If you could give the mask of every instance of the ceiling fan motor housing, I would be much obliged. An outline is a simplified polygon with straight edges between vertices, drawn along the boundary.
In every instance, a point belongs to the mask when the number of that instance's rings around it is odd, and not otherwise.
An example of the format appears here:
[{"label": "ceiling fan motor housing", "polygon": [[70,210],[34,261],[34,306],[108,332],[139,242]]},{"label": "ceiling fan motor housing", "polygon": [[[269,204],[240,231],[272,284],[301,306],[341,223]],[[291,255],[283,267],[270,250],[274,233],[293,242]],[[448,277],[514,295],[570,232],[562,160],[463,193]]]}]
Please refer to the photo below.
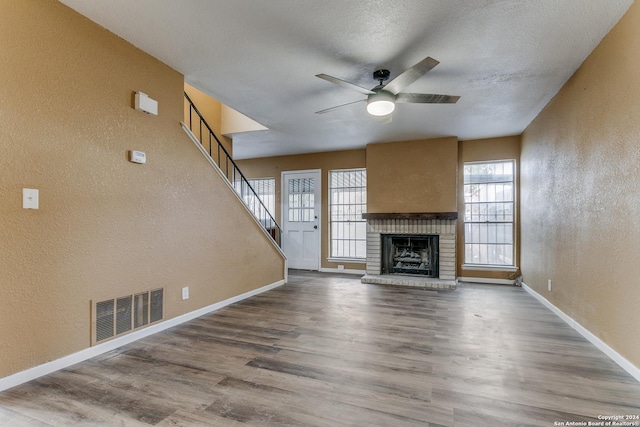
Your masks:
[{"label": "ceiling fan motor housing", "polygon": [[374,79],[379,81],[381,83],[389,79],[390,75],[390,71],[386,69],[378,69],[380,70],[375,70],[373,73],[373,77]]}]

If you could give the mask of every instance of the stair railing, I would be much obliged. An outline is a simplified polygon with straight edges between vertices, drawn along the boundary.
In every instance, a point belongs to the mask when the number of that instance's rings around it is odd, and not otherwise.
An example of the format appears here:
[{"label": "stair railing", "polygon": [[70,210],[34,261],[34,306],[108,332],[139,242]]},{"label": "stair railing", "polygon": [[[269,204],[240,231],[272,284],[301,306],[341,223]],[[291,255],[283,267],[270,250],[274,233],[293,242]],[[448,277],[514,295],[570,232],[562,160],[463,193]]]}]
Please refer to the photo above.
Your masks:
[{"label": "stair railing", "polygon": [[[198,139],[205,150],[227,178],[238,193],[249,209],[278,246],[281,246],[282,230],[265,205],[259,195],[255,191],[221,142],[192,101],[185,91],[184,96],[189,105],[188,125],[190,130]],[[194,127],[194,121],[198,122]]]}]

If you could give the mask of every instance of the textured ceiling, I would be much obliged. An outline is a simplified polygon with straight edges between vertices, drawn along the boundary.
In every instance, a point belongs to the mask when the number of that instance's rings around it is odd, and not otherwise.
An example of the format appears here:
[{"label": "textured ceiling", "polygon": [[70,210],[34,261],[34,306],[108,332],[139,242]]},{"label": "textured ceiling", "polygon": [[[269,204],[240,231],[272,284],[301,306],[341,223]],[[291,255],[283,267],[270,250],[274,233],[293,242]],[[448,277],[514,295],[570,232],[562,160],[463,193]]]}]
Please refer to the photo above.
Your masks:
[{"label": "textured ceiling", "polygon": [[[187,82],[271,129],[234,136],[234,157],[241,158],[358,148],[370,143],[456,136],[463,140],[520,134],[630,6],[633,0],[358,0],[268,0],[111,0],[107,1],[61,0],[62,2],[184,74]],[[320,116],[313,112],[363,98],[363,96],[315,77],[322,72],[371,89],[377,84],[370,75],[377,68],[389,68],[392,78],[429,55],[441,63],[409,87],[406,91],[458,95],[462,96],[456,105],[398,104],[391,123],[384,124],[368,115],[362,102]]]}]

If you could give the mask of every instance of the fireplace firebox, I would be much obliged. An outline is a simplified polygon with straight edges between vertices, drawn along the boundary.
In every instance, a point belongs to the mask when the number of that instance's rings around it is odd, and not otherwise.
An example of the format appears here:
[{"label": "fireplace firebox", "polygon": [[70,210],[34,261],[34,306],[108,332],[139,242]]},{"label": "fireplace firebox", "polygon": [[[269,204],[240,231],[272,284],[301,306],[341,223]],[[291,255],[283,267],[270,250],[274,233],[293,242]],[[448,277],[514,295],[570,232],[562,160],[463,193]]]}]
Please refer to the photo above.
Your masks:
[{"label": "fireplace firebox", "polygon": [[439,239],[439,235],[419,235],[381,234],[381,274],[417,275],[422,277],[435,278],[439,278],[439,261],[438,257]]}]

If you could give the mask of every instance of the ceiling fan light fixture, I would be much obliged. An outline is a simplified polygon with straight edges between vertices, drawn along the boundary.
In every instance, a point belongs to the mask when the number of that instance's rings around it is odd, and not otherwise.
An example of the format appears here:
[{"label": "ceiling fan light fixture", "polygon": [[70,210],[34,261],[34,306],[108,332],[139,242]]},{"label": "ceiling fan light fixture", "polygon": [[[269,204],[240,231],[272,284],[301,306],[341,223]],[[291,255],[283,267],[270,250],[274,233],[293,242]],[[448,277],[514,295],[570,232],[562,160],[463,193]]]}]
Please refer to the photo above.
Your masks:
[{"label": "ceiling fan light fixture", "polygon": [[378,92],[369,96],[367,102],[367,112],[374,116],[385,116],[392,113],[395,109],[395,96],[389,92],[383,91]]}]

